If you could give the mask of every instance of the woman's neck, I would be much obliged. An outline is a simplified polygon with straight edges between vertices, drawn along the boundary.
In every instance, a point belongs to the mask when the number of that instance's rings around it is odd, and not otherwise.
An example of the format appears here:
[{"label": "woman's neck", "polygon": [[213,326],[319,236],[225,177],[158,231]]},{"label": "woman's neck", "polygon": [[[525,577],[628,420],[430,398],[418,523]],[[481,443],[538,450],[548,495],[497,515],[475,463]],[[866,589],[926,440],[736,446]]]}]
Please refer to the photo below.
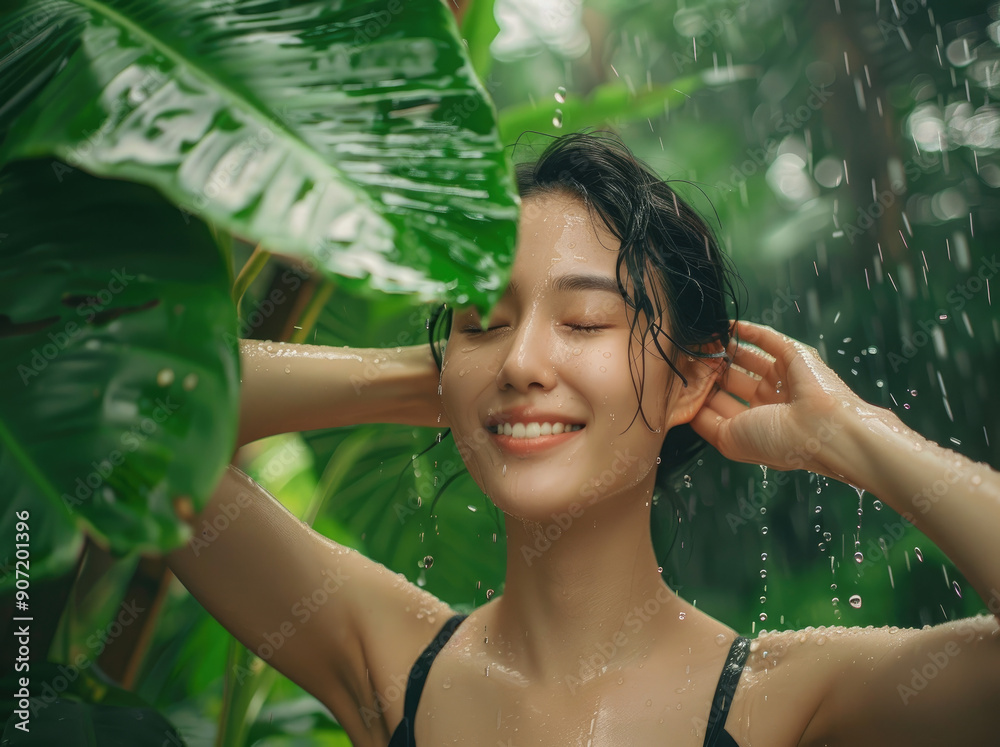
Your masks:
[{"label": "woman's neck", "polygon": [[503,595],[497,599],[491,619],[494,630],[485,632],[518,663],[523,673],[535,680],[565,684],[568,677],[580,681],[623,667],[643,656],[685,617],[691,606],[677,597],[662,580],[651,542],[649,504],[653,482],[649,479],[627,494],[618,494],[586,507],[553,516],[549,522],[538,524],[507,516],[507,568]]}]

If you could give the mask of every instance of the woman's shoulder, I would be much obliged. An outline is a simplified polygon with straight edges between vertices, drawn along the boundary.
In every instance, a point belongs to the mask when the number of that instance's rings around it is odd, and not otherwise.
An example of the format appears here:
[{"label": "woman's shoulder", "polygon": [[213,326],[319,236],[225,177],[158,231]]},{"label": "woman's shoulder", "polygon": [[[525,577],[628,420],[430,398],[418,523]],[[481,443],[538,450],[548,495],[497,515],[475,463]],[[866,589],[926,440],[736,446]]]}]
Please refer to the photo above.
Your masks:
[{"label": "woman's shoulder", "polygon": [[834,734],[842,723],[867,712],[864,702],[905,702],[914,663],[919,676],[922,664],[938,672],[944,662],[972,645],[998,636],[998,624],[993,616],[979,616],[921,628],[824,626],[782,631],[763,631],[751,640],[748,658],[735,696],[727,729],[741,744],[788,744],[811,743],[812,736]]}]

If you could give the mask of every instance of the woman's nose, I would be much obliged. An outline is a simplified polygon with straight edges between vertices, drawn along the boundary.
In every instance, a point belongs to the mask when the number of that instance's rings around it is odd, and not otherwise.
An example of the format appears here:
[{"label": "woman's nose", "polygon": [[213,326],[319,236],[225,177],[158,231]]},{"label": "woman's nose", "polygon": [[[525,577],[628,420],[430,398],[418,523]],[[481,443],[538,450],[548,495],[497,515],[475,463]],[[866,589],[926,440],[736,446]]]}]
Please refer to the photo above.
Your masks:
[{"label": "woman's nose", "polygon": [[547,391],[556,384],[556,373],[553,359],[551,355],[553,341],[549,333],[549,326],[537,317],[533,317],[520,322],[508,337],[508,344],[501,354],[502,358],[496,379],[498,388],[503,389],[512,389],[519,392],[526,393],[534,387]]}]

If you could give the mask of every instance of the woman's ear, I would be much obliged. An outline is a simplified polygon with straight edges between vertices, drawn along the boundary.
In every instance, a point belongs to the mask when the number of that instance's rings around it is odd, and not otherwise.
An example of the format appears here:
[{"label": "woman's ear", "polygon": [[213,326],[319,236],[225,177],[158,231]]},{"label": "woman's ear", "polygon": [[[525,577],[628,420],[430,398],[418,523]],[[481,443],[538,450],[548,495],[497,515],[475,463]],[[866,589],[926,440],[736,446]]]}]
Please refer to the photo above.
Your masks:
[{"label": "woman's ear", "polygon": [[[691,421],[714,391],[716,383],[728,364],[725,357],[704,358],[692,356],[681,352],[674,364],[687,380],[687,386],[683,385],[680,377],[676,377],[667,405],[666,422],[666,429]],[[698,352],[715,353],[722,351],[722,346],[719,342],[700,346]]]}]

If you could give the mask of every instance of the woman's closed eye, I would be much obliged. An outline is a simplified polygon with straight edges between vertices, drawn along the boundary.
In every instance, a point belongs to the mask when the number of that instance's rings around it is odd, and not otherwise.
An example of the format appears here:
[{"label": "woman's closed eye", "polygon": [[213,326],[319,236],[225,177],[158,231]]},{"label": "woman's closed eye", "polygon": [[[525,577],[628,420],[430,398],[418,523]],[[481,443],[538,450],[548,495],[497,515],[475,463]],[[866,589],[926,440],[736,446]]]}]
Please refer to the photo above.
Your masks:
[{"label": "woman's closed eye", "polygon": [[[611,325],[591,323],[564,323],[560,325],[574,332],[578,332],[586,334],[593,334],[609,328]],[[460,328],[460,332],[467,335],[477,335],[509,328],[509,325],[497,325],[484,329],[475,324],[469,324]]]}]

